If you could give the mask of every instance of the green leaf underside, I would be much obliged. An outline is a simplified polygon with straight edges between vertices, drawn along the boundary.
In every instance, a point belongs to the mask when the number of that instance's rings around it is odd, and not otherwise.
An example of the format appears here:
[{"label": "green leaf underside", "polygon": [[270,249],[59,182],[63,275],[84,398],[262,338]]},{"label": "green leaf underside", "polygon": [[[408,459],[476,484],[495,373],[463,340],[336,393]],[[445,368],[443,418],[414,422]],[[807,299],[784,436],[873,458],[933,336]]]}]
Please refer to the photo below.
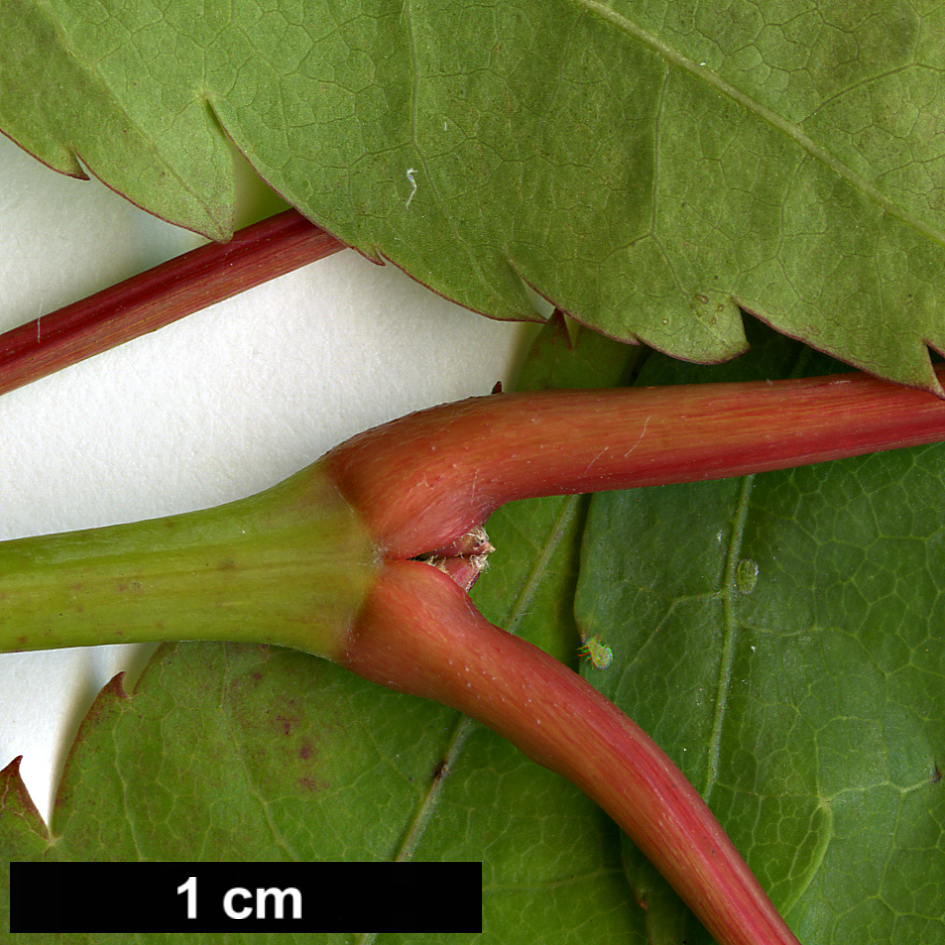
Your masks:
[{"label": "green leaf underside", "polygon": [[85,4],[7,0],[0,9],[0,127],[43,161],[70,174],[90,170],[147,210],[217,238],[227,236],[233,215],[233,188],[224,136],[229,135],[263,177],[301,212],[373,258],[391,260],[416,278],[472,309],[502,318],[535,317],[522,280],[586,324],[619,339],[638,339],[680,358],[717,362],[745,350],[740,304],[782,331],[875,373],[936,390],[924,344],[945,350],[945,324],[939,314],[945,294],[945,137],[943,133],[945,9],[934,3],[787,0],[783,3],[536,0],[476,3],[284,2]]},{"label": "green leaf underside", "polygon": [[[633,941],[634,910],[621,875],[618,833],[600,812],[564,781],[527,762],[507,743],[478,727],[468,734],[451,769],[436,777],[440,762],[448,756],[458,720],[455,713],[434,704],[391,694],[330,665],[294,651],[195,643],[160,649],[131,700],[109,686],[94,706],[69,757],[52,824],[57,841],[50,846],[42,823],[19,804],[6,804],[0,816],[1,859],[112,860],[383,860],[396,858],[408,833],[420,831],[413,853],[419,860],[484,860],[485,934],[481,936],[380,936],[381,943],[586,941],[590,929],[599,929],[607,940]],[[362,939],[356,933],[318,936],[318,941],[354,945]],[[126,935],[76,936],[69,941],[125,943]],[[174,935],[147,935],[142,942],[176,941]],[[196,935],[194,941],[215,943],[222,936]],[[10,937],[15,942],[35,941],[25,935]]]},{"label": "green leaf underside", "polygon": [[[736,479],[593,496],[584,536],[575,614],[583,633],[604,635],[615,651],[611,670],[589,674],[598,687],[657,739],[704,795],[802,941],[821,945],[945,943],[945,789],[939,778],[945,763],[945,499],[945,444]],[[737,368],[740,378],[770,377],[774,358],[791,372],[792,344],[769,334]],[[627,842],[631,881],[637,869],[661,896],[659,920],[672,925],[680,907]],[[642,384],[690,381],[695,370],[652,357],[639,376]],[[816,356],[803,365],[803,374],[823,373],[831,368]],[[709,941],[690,917],[685,941]]]}]

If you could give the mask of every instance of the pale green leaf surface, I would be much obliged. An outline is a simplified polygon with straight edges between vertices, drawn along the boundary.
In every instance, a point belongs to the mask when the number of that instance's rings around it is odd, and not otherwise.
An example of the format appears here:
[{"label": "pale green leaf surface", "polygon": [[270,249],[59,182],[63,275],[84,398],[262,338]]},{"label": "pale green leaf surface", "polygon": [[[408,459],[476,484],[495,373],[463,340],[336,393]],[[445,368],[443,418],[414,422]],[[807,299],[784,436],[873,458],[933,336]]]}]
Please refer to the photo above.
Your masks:
[{"label": "pale green leaf surface", "polygon": [[[53,842],[13,776],[1,786],[0,859],[113,860],[384,860],[398,858],[411,834],[414,858],[435,860],[471,859],[484,862],[484,935],[379,936],[379,943],[580,943],[595,929],[608,939],[632,942],[637,916],[622,876],[618,832],[601,812],[564,781],[527,761],[506,742],[478,727],[455,739],[457,726],[469,726],[449,709],[385,691],[315,658],[287,650],[196,644],[161,648],[130,699],[114,683],[102,693],[84,723],[68,761],[53,816]],[[75,943],[163,942],[176,935],[70,936]],[[362,938],[355,934],[289,936],[289,940],[358,945]],[[42,936],[21,934],[9,938],[19,943],[42,942]],[[265,942],[265,936],[247,935],[225,941]],[[224,942],[222,935],[200,935],[195,942]],[[0,899],[0,920],[6,926],[7,897]]]},{"label": "pale green leaf surface", "polygon": [[[945,943],[945,790],[939,777],[945,762],[945,577],[945,451],[938,445],[733,480],[604,494],[591,499],[575,610],[582,630],[601,635],[614,648],[614,665],[605,672],[589,672],[594,682],[658,741],[702,792],[802,941],[821,945]],[[791,345],[770,339],[759,344],[758,363],[741,362],[756,377],[769,377],[774,353],[791,372]],[[696,372],[654,357],[646,364],[640,383],[669,383]],[[678,906],[657,882],[667,922],[678,918]],[[630,876],[642,868],[628,842]],[[686,941],[704,941],[690,921]],[[822,373],[822,361],[806,368]]]},{"label": "pale green leaf surface", "polygon": [[233,228],[235,192],[231,153],[205,100],[191,88],[193,58],[199,48],[179,30],[170,36],[164,31],[158,11],[136,3],[112,10],[68,3],[61,8],[27,0],[5,0],[0,10],[4,41],[0,69],[0,128],[50,167],[73,176],[86,177],[82,164],[132,202],[161,217],[219,239],[228,238]]},{"label": "pale green leaf surface", "polygon": [[582,321],[616,338],[638,339],[681,358],[716,362],[745,350],[740,304],[789,335],[892,379],[937,389],[924,345],[945,349],[944,86],[945,9],[933,2],[794,0],[777,3],[616,0],[490,0],[480,3],[280,2],[87,4],[11,0],[0,7],[0,127],[51,166],[78,174],[81,162],[142,207],[218,238],[226,233],[234,204],[223,136],[228,134],[266,181],[308,216],[374,259],[389,259],[435,290],[477,311],[503,318],[536,317],[522,281]]}]

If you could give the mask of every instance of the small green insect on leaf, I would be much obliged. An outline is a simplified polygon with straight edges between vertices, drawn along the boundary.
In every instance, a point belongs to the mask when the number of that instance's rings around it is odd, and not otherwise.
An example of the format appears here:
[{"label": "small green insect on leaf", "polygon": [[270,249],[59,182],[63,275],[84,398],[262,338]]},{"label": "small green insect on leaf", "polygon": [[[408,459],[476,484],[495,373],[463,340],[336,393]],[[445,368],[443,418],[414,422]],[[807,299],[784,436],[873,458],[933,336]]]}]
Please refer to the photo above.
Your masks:
[{"label": "small green insect on leaf", "polygon": [[583,656],[589,659],[593,666],[599,670],[605,670],[611,665],[613,658],[612,649],[608,646],[604,645],[598,636],[594,635],[587,638],[579,649],[579,653]]},{"label": "small green insect on leaf", "polygon": [[735,574],[735,582],[736,588],[739,593],[747,595],[752,593],[757,583],[759,571],[759,566],[754,560],[745,558],[739,561]]}]

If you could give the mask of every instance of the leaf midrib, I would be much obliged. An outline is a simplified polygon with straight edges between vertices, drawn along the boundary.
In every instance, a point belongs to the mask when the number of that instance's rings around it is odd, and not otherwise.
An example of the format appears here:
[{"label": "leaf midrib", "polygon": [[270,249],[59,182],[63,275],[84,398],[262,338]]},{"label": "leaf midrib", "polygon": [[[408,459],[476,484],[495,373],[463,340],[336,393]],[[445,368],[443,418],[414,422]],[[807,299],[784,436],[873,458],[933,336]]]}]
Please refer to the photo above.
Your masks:
[{"label": "leaf midrib", "polygon": [[755,475],[743,477],[737,502],[722,580],[723,618],[724,633],[719,671],[718,686],[710,738],[708,743],[706,779],[702,794],[708,804],[718,778],[722,737],[726,719],[728,701],[732,686],[732,671],[737,643],[739,624],[735,610],[736,576],[749,509],[749,499],[754,483]]},{"label": "leaf midrib", "polygon": [[599,0],[571,0],[574,5],[609,22],[629,36],[654,51],[669,63],[710,86],[790,139],[811,157],[826,166],[839,177],[859,190],[884,212],[899,219],[925,237],[945,245],[945,232],[924,222],[893,201],[867,180],[809,137],[795,124],[725,80],[708,68],[700,65],[655,35],[610,8]]}]

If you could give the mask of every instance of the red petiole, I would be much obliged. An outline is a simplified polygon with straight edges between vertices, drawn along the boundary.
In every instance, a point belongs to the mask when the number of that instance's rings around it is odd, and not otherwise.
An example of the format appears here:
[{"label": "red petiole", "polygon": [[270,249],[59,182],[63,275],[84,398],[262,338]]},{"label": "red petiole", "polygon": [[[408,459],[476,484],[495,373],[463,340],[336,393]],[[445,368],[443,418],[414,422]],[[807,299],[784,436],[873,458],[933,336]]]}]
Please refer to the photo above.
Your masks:
[{"label": "red petiole", "polygon": [[436,700],[466,713],[509,740],[534,761],[569,779],[611,816],[651,860],[722,945],[796,945],[797,941],[703,800],[661,749],[634,723],[577,674],[532,645],[488,623],[447,575],[416,561],[389,562],[377,580],[337,662],[361,676],[389,688]]},{"label": "red petiole", "polygon": [[238,231],[230,242],[207,244],[91,296],[0,335],[0,395],[169,324],[178,319],[345,248],[337,239],[307,221],[296,210],[289,210]]}]

